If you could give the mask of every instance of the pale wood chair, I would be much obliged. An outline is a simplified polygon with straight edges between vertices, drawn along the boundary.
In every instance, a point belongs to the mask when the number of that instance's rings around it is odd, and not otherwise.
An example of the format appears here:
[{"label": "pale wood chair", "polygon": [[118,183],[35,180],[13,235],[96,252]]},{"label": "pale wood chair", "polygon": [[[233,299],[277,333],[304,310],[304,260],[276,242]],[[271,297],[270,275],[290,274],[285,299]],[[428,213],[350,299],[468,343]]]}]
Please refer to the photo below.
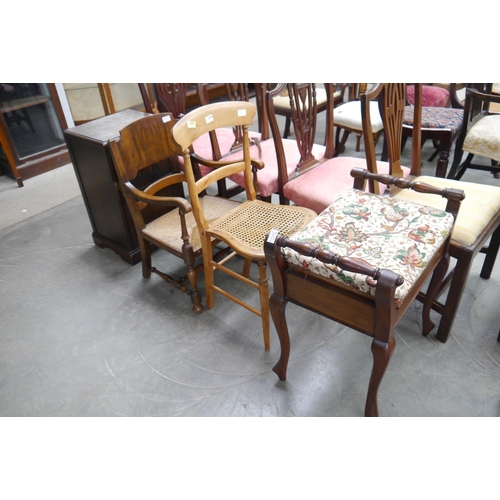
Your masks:
[{"label": "pale wood chair", "polygon": [[[265,235],[274,227],[288,236],[303,227],[316,216],[315,212],[301,207],[285,206],[268,203],[257,199],[252,171],[252,162],[262,168],[262,162],[251,160],[248,127],[252,124],[256,114],[256,107],[250,103],[242,101],[215,103],[195,109],[177,121],[172,130],[172,136],[183,156],[190,201],[192,206],[203,248],[203,254],[206,294],[206,309],[214,308],[215,292],[219,293],[261,317],[265,349],[270,350],[269,297],[266,261],[263,248]],[[201,135],[226,127],[241,127],[243,140],[242,157],[228,161],[212,161],[202,160],[191,152],[191,146]],[[208,196],[201,196],[210,184],[240,172],[244,173],[246,201],[239,203],[225,215],[215,217],[207,212],[205,205]],[[214,270],[223,272],[259,290],[259,309],[233,295],[215,284]],[[213,259],[211,249],[212,240],[220,241],[232,249],[232,253],[220,263]],[[196,161],[213,170],[200,179],[196,179],[191,160],[196,156]],[[225,265],[228,261],[239,255],[243,260],[243,269],[240,275]],[[259,276],[257,281],[250,279],[250,266],[252,261],[257,263]]]}]

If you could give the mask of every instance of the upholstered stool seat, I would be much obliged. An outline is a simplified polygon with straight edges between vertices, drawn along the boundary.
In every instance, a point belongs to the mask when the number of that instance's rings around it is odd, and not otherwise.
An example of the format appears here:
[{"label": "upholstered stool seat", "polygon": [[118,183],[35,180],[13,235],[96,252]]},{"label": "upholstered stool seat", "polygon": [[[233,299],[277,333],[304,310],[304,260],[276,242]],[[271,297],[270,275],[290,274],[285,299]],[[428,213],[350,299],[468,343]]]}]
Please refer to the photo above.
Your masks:
[{"label": "upholstered stool seat", "polygon": [[[427,107],[447,107],[450,96],[449,91],[443,88],[428,85],[424,85],[422,88],[422,106]],[[407,85],[407,94],[408,100],[413,106],[414,102],[414,95],[415,89],[414,85]]]},{"label": "upholstered stool seat", "polygon": [[[414,180],[440,188],[451,188],[462,189],[465,193],[465,198],[462,202],[452,235],[452,240],[460,245],[469,246],[473,244],[500,209],[500,187],[440,178],[429,176],[419,176]],[[403,190],[394,195],[398,200],[411,201],[420,200],[431,206],[442,209],[446,204],[446,200],[430,195]]]},{"label": "upholstered stool seat", "polygon": [[[421,204],[350,189],[304,228],[293,235],[292,240],[305,243],[316,243],[322,248],[342,256],[347,256],[370,266],[388,269],[404,278],[403,284],[396,289],[395,296],[396,304],[403,300],[416,282],[428,263],[450,233],[454,223],[453,216],[443,210]],[[289,248],[282,248],[283,257],[292,265],[295,265],[321,279],[332,280],[357,292],[374,297],[376,282],[365,275],[342,271],[334,265],[323,263],[314,258],[303,255]]]},{"label": "upholstered stool seat", "polygon": [[462,149],[467,152],[498,161],[500,161],[500,114],[485,115],[471,125],[467,132]]}]

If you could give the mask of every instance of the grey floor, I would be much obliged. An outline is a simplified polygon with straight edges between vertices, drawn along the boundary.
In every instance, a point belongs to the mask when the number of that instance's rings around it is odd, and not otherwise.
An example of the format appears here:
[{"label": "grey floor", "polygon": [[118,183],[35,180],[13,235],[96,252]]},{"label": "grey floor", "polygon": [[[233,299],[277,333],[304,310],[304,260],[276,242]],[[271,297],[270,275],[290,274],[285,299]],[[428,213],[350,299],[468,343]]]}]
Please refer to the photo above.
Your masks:
[{"label": "grey floor", "polygon": [[[264,351],[259,317],[217,295],[215,308],[200,315],[192,314],[189,298],[154,276],[143,280],[140,265],[130,266],[110,250],[93,245],[91,227],[82,198],[78,197],[0,230],[0,416],[7,417],[227,416],[362,417],[372,359],[368,337],[294,306],[288,305],[292,351],[287,382],[280,382],[271,370],[279,355],[279,342],[273,326],[270,352]],[[475,261],[453,330],[447,344],[420,335],[420,304],[414,304],[396,330],[396,349],[378,393],[381,417],[496,416],[500,415],[500,343],[496,343],[499,328],[500,268],[497,264],[490,281],[478,277],[483,258],[480,254]],[[154,264],[175,274],[184,272],[181,261],[163,252],[154,252]],[[463,179],[500,185],[488,172],[473,172]],[[254,291],[234,282],[225,285],[238,289],[241,297],[252,302]],[[434,173],[435,162],[427,162],[431,147],[425,145],[423,173]],[[345,155],[364,155],[354,152],[354,138],[350,138]],[[408,146],[405,151],[406,165],[411,152]],[[13,181],[4,177],[1,184]]]}]

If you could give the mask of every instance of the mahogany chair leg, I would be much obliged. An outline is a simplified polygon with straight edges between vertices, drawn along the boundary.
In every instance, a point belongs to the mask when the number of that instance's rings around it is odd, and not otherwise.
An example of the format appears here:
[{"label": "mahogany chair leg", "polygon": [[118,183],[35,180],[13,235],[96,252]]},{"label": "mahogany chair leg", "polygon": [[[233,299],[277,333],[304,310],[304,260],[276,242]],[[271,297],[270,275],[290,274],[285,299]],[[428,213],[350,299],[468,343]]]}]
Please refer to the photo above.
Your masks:
[{"label": "mahogany chair leg", "polygon": [[273,293],[269,300],[269,306],[271,315],[276,328],[280,344],[281,352],[279,360],[273,368],[274,371],[282,381],[286,380],[286,375],[290,352],[290,341],[288,329],[285,312],[288,301],[281,296]]},{"label": "mahogany chair leg", "polygon": [[365,410],[365,417],[378,417],[377,393],[382,379],[395,348],[395,338],[391,335],[388,343],[375,338],[372,343],[371,347],[373,358],[373,364],[366,401]]},{"label": "mahogany chair leg", "polygon": [[466,258],[461,256],[460,265],[455,267],[453,271],[453,275],[448,292],[448,294],[436,336],[436,339],[446,344],[447,340],[456,315],[458,310],[473,260],[472,254]]},{"label": "mahogany chair leg", "polygon": [[336,136],[334,153],[334,157],[336,157],[341,153],[343,152],[345,145],[349,135],[350,135],[350,132],[344,129],[343,132],[342,137],[340,140],[341,129],[337,127]]},{"label": "mahogany chair leg", "polygon": [[500,225],[493,233],[491,237],[483,264],[480,274],[480,278],[489,279],[497,256],[500,245]]},{"label": "mahogany chair leg", "polygon": [[439,153],[439,157],[436,168],[436,177],[445,178],[449,162],[449,149],[441,149]]},{"label": "mahogany chair leg", "polygon": [[426,297],[424,303],[422,315],[423,324],[423,328],[422,332],[423,336],[427,336],[431,332],[435,325],[430,318],[430,312],[432,308],[432,305],[438,293],[440,286],[446,275],[449,265],[449,255],[445,255],[439,262],[434,271],[426,293]]}]

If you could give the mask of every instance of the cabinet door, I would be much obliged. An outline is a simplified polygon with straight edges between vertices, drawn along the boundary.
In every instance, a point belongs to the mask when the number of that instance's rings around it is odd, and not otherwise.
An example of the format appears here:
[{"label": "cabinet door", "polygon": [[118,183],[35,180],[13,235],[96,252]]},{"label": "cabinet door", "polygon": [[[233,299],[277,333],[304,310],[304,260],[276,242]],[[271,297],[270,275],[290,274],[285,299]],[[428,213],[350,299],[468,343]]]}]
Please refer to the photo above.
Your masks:
[{"label": "cabinet door", "polygon": [[[68,162],[68,158],[64,139],[62,131],[67,127],[54,84],[42,83],[11,83],[9,84],[0,84],[0,128],[2,128],[2,135],[5,139],[2,143],[4,154],[10,167],[17,166],[23,178],[28,178],[61,165],[63,161]],[[49,156],[53,163],[58,160],[58,165],[50,165]],[[57,154],[66,150],[66,156],[62,155]],[[28,163],[27,168],[23,171],[23,165]]]}]

